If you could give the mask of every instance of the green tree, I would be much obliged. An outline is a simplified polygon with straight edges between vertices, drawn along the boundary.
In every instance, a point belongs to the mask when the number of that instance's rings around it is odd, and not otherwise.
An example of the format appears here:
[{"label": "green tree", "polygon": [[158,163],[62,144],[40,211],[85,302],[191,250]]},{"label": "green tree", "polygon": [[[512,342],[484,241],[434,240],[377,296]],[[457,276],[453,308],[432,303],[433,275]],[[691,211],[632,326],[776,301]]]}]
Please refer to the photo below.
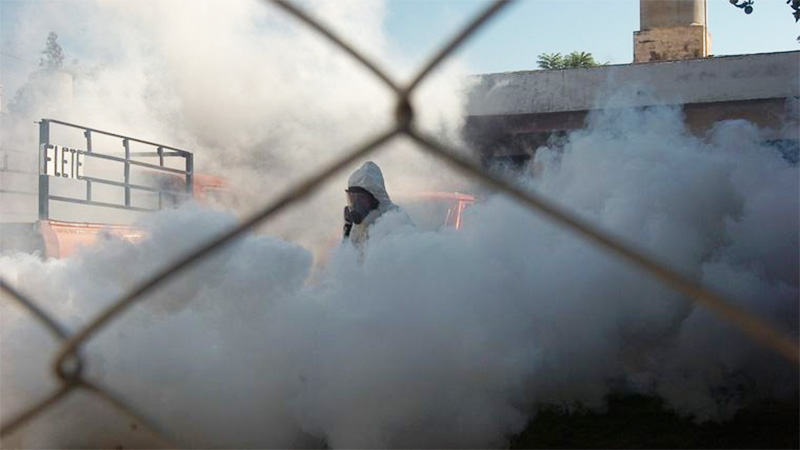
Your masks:
[{"label": "green tree", "polygon": [[[731,4],[743,10],[747,14],[751,14],[753,11],[753,7],[756,0],[729,0]],[[792,14],[796,22],[800,21],[800,0],[786,0],[786,4],[788,4],[792,10]],[[800,43],[800,36],[798,36],[796,40]],[[738,3],[741,1],[743,3]]]},{"label": "green tree", "polygon": [[546,53],[541,53],[538,58],[537,64],[539,68],[548,70],[551,69],[564,69],[564,63],[562,55],[559,53],[554,53],[550,54]]},{"label": "green tree", "polygon": [[[754,8],[755,0],[729,0],[731,4],[743,10],[747,14],[751,14]],[[792,14],[796,22],[800,20],[800,0],[786,0],[786,4],[788,4],[792,10]]]},{"label": "green tree", "polygon": [[599,66],[604,65],[596,61],[591,53],[587,52],[582,52],[574,51],[564,57],[559,53],[543,53],[539,55],[537,62],[539,68],[548,70],[557,69],[582,68]]},{"label": "green tree", "polygon": [[63,64],[64,56],[62,48],[57,42],[58,36],[55,32],[50,32],[47,38],[45,49],[40,53],[44,54],[40,60],[40,66],[48,70],[53,70],[60,69]]},{"label": "green tree", "polygon": [[587,52],[580,52],[574,51],[567,55],[564,60],[566,69],[567,68],[596,67],[602,65],[594,59],[592,54]]}]

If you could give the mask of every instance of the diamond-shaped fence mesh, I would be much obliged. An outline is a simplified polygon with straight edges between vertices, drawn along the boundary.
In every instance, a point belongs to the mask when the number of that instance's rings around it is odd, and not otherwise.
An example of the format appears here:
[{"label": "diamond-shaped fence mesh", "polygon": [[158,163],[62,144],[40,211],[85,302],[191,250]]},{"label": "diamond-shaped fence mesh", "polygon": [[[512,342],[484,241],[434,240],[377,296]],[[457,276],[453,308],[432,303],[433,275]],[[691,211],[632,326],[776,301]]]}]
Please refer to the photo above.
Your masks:
[{"label": "diamond-shaped fence mesh", "polygon": [[341,158],[298,183],[276,199],[223,235],[199,246],[171,263],[162,271],[118,299],[77,332],[70,334],[36,301],[18,291],[4,279],[0,279],[0,289],[11,299],[19,303],[62,343],[54,358],[52,368],[61,385],[54,391],[2,424],[0,435],[5,437],[25,426],[75,391],[89,392],[149,430],[163,446],[178,448],[183,447],[169,432],[113,393],[112,388],[86,378],[83,369],[87,362],[79,352],[101,328],[109,326],[134,303],[208,256],[221,249],[227,243],[313,193],[326,181],[345,168],[396,138],[406,136],[418,144],[418,149],[434,156],[490,188],[507,195],[562,227],[571,231],[609,253],[614,254],[665,283],[709,310],[719,319],[728,322],[749,337],[795,364],[800,362],[800,349],[794,340],[724,297],[705,288],[662,263],[658,257],[649,255],[612,236],[567,210],[529,190],[522,189],[467,158],[459,151],[418,129],[415,125],[415,109],[410,99],[411,95],[436,67],[511,2],[506,0],[499,0],[490,4],[433,56],[407,85],[395,81],[390,74],[343,40],[320,20],[312,17],[296,6],[284,0],[272,0],[278,7],[317,32],[362,64],[364,68],[382,80],[395,95],[396,106],[394,124],[368,141],[355,145]]}]

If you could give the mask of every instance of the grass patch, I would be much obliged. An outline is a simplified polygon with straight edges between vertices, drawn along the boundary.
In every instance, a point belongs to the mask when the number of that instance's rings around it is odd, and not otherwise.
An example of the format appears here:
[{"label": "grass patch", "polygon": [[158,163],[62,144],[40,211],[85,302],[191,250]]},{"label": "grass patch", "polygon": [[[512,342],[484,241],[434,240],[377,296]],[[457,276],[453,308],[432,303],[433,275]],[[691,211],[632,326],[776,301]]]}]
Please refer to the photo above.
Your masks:
[{"label": "grass patch", "polygon": [[607,398],[608,410],[602,413],[589,411],[568,413],[553,407],[543,407],[522,433],[512,440],[510,448],[676,448],[800,448],[800,415],[797,402],[764,401],[744,408],[728,421],[720,423],[708,422],[700,424],[695,423],[689,418],[679,416],[664,406],[664,401],[657,396],[627,395],[611,395]]}]

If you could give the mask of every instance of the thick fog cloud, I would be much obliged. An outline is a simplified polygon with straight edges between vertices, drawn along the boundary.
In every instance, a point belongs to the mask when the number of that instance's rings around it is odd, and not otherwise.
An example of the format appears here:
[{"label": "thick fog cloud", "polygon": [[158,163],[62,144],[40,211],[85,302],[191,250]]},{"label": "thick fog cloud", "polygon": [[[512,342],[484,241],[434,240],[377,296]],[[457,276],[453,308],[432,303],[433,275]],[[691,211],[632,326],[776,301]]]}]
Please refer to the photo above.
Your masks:
[{"label": "thick fog cloud", "polygon": [[[306,250],[266,235],[248,235],[141,304],[102,332],[88,347],[89,374],[109,385],[191,446],[287,447],[328,445],[334,447],[501,446],[533,416],[537,405],[602,407],[605,394],[618,390],[662,395],[677,412],[702,420],[723,419],[752,400],[797,395],[796,368],[664,286],[501,196],[491,196],[468,211],[466,228],[435,233],[377,223],[362,265],[354,248],[334,249],[324,273],[308,284],[311,256]],[[540,149],[534,165],[538,177],[519,180],[713,288],[726,293],[785,332],[797,336],[798,169],[760,141],[759,130],[746,122],[722,122],[703,140],[684,131],[678,110],[659,109],[593,117],[586,129],[572,134],[564,147]],[[113,240],[68,260],[43,262],[29,255],[0,258],[3,273],[74,327],[86,321],[98,308],[195,241],[233,224],[230,216],[188,207],[158,214],[146,226],[149,238],[137,245]],[[44,374],[54,345],[43,330],[13,304],[2,303],[3,418],[7,417],[53,384]],[[25,446],[149,445],[143,431],[133,431],[101,405],[76,398],[16,438]]]},{"label": "thick fog cloud", "polygon": [[[666,287],[501,195],[488,195],[467,211],[464,229],[427,232],[378,222],[363,261],[352,247],[324,247],[339,230],[345,174],[340,174],[324,191],[256,233],[250,233],[137,304],[102,331],[85,348],[89,376],[110,387],[190,447],[497,447],[523,428],[540,404],[602,408],[605,395],[613,391],[657,393],[680,413],[700,419],[723,419],[756,398],[797,396],[797,369]],[[52,85],[32,77],[3,120],[4,146],[13,135],[28,149],[32,120],[47,116],[194,150],[201,171],[226,175],[243,201],[239,213],[252,211],[348,147],[389,125],[393,101],[382,86],[338,51],[274,9],[257,2],[153,2],[144,9],[132,2],[31,2],[16,9],[21,24],[4,44],[37,52],[50,28],[60,33],[73,83],[57,103],[39,90]],[[550,198],[712,288],[724,292],[793,337],[798,335],[799,170],[763,141],[762,132],[747,122],[721,122],[703,138],[690,135],[677,108],[601,111],[583,129],[573,133],[560,145],[540,149],[530,168],[515,181]],[[235,224],[235,216],[188,205],[143,219],[146,238],[136,244],[109,238],[69,259],[42,261],[37,255],[9,254],[0,257],[2,276],[76,331],[109,303],[189,248]],[[47,370],[57,345],[45,330],[8,298],[0,299],[1,421],[9,418],[57,386]],[[24,447],[151,447],[155,444],[142,428],[87,394],[77,394],[3,442]],[[382,3],[320,1],[303,4],[385,65],[406,75],[410,71],[381,34]],[[400,140],[375,157],[384,170],[390,192],[463,187],[465,183]],[[457,85],[444,77],[431,80],[416,97],[422,126],[454,141],[461,118]],[[327,266],[314,268],[312,253],[328,252]]]},{"label": "thick fog cloud", "polygon": [[[56,31],[66,56],[63,69],[55,74],[35,73],[23,84],[18,71],[4,70],[1,77],[17,83],[5,85],[8,114],[3,118],[3,140],[35,152],[37,133],[32,121],[48,117],[194,151],[196,171],[224,176],[237,192],[239,213],[246,214],[287,190],[289,186],[390,126],[394,116],[394,100],[390,91],[375,77],[337,47],[268,2],[252,1],[222,2],[215,1],[189,2],[179,0],[147,3],[108,1],[47,1],[19,4],[3,10],[5,21],[16,25],[3,30],[3,46],[11,53],[37,61],[49,31]],[[387,42],[381,27],[385,12],[382,1],[303,1],[301,7],[318,17],[402,82],[408,80],[416,67],[408,61],[422,58],[400,53]],[[458,77],[468,72],[461,62],[452,58],[413,94],[420,126],[453,139],[461,119],[462,101]],[[317,244],[327,225],[340,219],[346,174],[341,174],[301,208],[288,212],[270,225],[270,231],[302,243]],[[387,181],[390,192],[460,186],[457,178],[403,140],[397,140],[375,157],[377,163],[401,168]],[[298,228],[295,223],[312,214],[322,226]]]}]

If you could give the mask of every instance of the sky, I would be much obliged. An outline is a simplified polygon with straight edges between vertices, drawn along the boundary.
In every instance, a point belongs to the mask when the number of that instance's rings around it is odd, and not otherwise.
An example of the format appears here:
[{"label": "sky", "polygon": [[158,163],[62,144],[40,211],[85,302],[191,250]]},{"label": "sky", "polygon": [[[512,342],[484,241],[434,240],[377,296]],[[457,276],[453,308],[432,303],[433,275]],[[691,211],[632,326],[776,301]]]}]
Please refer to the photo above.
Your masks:
[{"label": "sky", "polygon": [[[507,7],[465,45],[458,53],[467,62],[466,66],[471,73],[488,73],[529,70],[535,69],[537,56],[542,53],[581,51],[591,52],[598,61],[613,64],[623,64],[632,62],[633,33],[639,26],[639,0],[521,0]],[[708,0],[708,21],[713,55],[727,55],[800,50],[797,38],[800,33],[800,26],[795,23],[788,5],[782,0],[755,0],[753,13],[748,15],[725,0]],[[384,29],[388,46],[404,55],[413,63],[419,65],[475,14],[491,2],[487,0],[387,0],[384,6]],[[39,54],[31,51],[24,53],[8,44],[18,25],[17,11],[24,2],[16,0],[0,0],[0,27],[3,31],[0,43],[0,82],[6,86],[6,95],[37,66]],[[76,49],[63,40],[68,30],[62,30],[62,45],[74,54]],[[43,8],[49,1],[39,0]],[[40,41],[44,42],[44,31]]]},{"label": "sky", "polygon": [[[633,58],[633,32],[639,29],[639,0],[521,0],[507,7],[460,51],[476,74],[535,69],[536,57],[542,53],[581,51],[591,52],[597,60],[614,64],[631,63]],[[712,55],[725,55],[800,50],[800,44],[796,41],[800,28],[795,22],[788,5],[782,0],[755,0],[753,13],[748,15],[725,0],[708,0],[708,24],[711,37]],[[423,59],[472,16],[490,2],[474,0],[388,0],[385,24],[390,39],[404,51]]]}]

